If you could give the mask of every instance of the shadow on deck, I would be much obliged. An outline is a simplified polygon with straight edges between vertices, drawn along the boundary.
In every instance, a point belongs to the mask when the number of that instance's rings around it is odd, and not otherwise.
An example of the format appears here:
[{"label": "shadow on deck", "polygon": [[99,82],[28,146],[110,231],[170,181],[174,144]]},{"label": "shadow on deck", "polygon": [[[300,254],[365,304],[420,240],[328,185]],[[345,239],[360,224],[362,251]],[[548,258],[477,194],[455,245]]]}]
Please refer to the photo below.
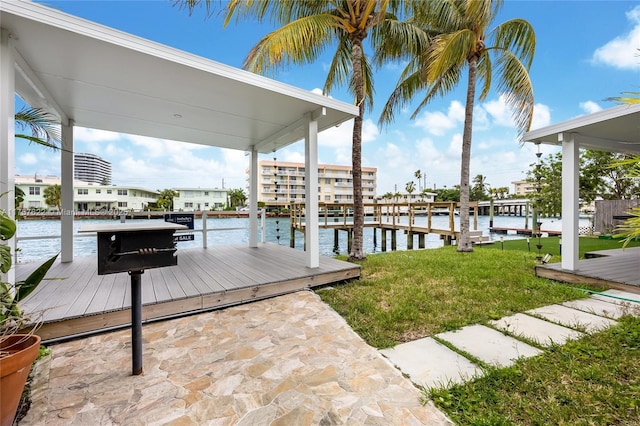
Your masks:
[{"label": "shadow on deck", "polygon": [[572,271],[562,269],[561,263],[555,263],[536,266],[536,275],[558,281],[572,283],[586,283],[605,288],[611,288],[640,294],[640,247],[599,251],[585,254],[586,259],[578,261],[576,270]]},{"label": "shadow on deck", "polygon": [[[320,257],[320,267],[312,269],[305,266],[305,252],[274,244],[267,243],[255,248],[244,246],[224,246],[205,249],[187,249],[178,251],[178,266],[146,270],[142,276],[143,322],[147,322],[211,310],[356,278],[360,277],[360,265],[325,257]],[[43,312],[43,324],[38,333],[44,341],[63,339],[122,327],[130,325],[131,287],[128,273],[97,276],[97,260],[95,256],[75,258],[71,263],[56,262],[47,275],[52,280],[44,283],[25,300],[22,306],[26,313]],[[24,264],[16,266],[16,280],[24,279],[38,264]]]}]

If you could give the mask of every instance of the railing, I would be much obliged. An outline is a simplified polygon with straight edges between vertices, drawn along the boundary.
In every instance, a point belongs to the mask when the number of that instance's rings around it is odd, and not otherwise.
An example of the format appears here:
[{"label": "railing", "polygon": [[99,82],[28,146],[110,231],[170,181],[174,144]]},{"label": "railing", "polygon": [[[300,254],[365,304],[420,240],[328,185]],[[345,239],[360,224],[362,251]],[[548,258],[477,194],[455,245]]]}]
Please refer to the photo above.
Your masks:
[{"label": "railing", "polygon": [[[202,247],[206,249],[208,247],[207,234],[210,232],[244,230],[249,229],[249,227],[240,227],[208,228],[207,223],[208,216],[206,211],[202,211],[202,229],[191,229],[177,230],[175,234],[190,234],[201,233],[203,246]],[[19,241],[42,240],[61,239],[61,235],[42,235],[38,236],[29,236],[23,237],[15,236],[16,246]],[[260,218],[261,241],[262,243],[266,242],[266,215],[264,210],[259,210],[258,214]],[[73,234],[73,238],[95,238],[98,233],[91,233],[87,233],[77,234]],[[120,216],[120,223],[126,223],[126,214],[122,213]],[[14,263],[18,264],[18,250],[15,250],[14,255]],[[166,212],[167,214],[178,212]]]},{"label": "railing", "polygon": [[[365,216],[373,216],[373,222],[381,225],[400,226],[407,226],[409,230],[416,226],[416,217],[421,216],[426,216],[426,226],[419,227],[432,232],[432,216],[444,214],[449,215],[448,230],[443,230],[452,234],[456,234],[454,218],[459,207],[459,202],[381,202],[377,203],[363,203]],[[353,203],[318,203],[318,211],[321,221],[320,226],[334,226],[340,224],[346,227],[353,225]],[[291,203],[290,208],[290,214],[291,226],[298,229],[302,229],[306,212],[304,203]],[[471,202],[469,206],[473,215],[473,229],[477,230],[478,224],[478,207],[477,202]],[[408,217],[408,225],[404,221],[401,225],[401,217]]]}]

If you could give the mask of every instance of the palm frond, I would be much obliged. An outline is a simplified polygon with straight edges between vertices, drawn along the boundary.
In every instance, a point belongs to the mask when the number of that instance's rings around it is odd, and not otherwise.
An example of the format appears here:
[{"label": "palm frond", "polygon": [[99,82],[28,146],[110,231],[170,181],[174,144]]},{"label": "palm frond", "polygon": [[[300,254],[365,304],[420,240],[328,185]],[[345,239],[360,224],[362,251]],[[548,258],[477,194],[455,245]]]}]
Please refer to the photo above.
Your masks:
[{"label": "palm frond", "polygon": [[477,80],[481,81],[482,87],[478,99],[482,101],[486,99],[490,90],[492,81],[493,71],[493,67],[492,63],[491,58],[487,51],[484,51],[480,56],[477,66]]},{"label": "palm frond", "polygon": [[528,68],[511,52],[506,50],[495,50],[498,54],[496,61],[496,69],[500,76],[497,91],[505,96],[505,100],[507,104],[512,110],[514,120],[519,133],[522,134],[529,130],[533,116],[534,100],[533,86],[528,72]]},{"label": "palm frond", "polygon": [[61,131],[59,126],[57,117],[40,108],[24,107],[15,114],[15,123],[17,127],[23,131],[28,130],[31,134],[16,133],[14,137],[28,140],[29,142],[38,144],[47,148],[58,150],[61,143]]},{"label": "palm frond", "polygon": [[244,68],[253,72],[268,75],[278,69],[287,67],[292,64],[302,64],[314,61],[324,50],[334,37],[335,33],[332,29],[336,22],[335,17],[329,14],[321,14],[298,19],[275,30],[261,39],[255,47],[251,50],[244,63]]},{"label": "palm frond", "polygon": [[511,52],[520,59],[521,62],[529,69],[534,58],[536,43],[536,38],[534,30],[530,23],[523,19],[512,19],[497,26],[491,33],[493,40],[492,46]]}]

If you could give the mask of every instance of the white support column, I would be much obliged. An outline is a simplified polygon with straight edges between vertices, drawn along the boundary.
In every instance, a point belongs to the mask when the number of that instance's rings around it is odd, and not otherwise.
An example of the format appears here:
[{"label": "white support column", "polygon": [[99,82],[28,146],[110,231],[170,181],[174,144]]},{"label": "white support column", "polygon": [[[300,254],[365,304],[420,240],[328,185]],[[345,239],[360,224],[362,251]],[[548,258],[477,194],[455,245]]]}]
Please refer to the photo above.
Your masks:
[{"label": "white support column", "polygon": [[251,157],[250,173],[249,196],[250,203],[249,214],[249,241],[250,247],[258,247],[258,239],[257,206],[258,202],[257,198],[258,194],[258,152],[256,147],[252,146],[250,155]]},{"label": "white support column", "polygon": [[315,268],[319,267],[319,244],[318,191],[318,166],[317,119],[309,112],[305,125],[305,204],[306,208],[305,221],[306,255],[306,267]]},{"label": "white support column", "polygon": [[[15,112],[15,74],[14,57],[8,30],[1,28],[0,33],[0,148],[0,194],[5,194],[0,197],[0,209],[4,210],[11,218],[14,214],[15,198],[14,158],[15,132],[14,124]],[[4,278],[12,284],[15,280],[15,271],[12,266]],[[2,242],[2,244],[8,244],[14,254],[16,249],[15,238]]]},{"label": "white support column", "polygon": [[73,121],[69,120],[68,124],[62,123],[61,128],[62,141],[61,148],[61,199],[62,203],[61,222],[61,262],[73,262],[73,240],[74,208],[74,167],[73,154],[74,150],[73,129]]},{"label": "white support column", "polygon": [[576,269],[579,255],[578,246],[579,204],[579,147],[575,139],[573,134],[563,133],[559,135],[559,141],[562,142],[562,261],[561,265],[563,269],[572,271]]}]

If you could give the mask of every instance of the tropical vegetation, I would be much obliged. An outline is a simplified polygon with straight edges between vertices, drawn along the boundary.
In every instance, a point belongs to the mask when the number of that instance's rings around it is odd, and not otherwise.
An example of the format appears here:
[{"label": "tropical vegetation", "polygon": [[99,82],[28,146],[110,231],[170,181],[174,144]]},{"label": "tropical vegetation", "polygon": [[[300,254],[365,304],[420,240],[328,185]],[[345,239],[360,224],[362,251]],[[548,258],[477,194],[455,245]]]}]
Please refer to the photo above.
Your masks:
[{"label": "tropical vegetation", "polygon": [[229,203],[230,203],[229,207],[233,209],[234,208],[240,207],[244,206],[247,199],[247,197],[243,189],[239,188],[237,189],[230,189],[228,192]]},{"label": "tropical vegetation", "polygon": [[[39,108],[24,107],[17,112],[14,117],[16,127],[22,131],[15,134],[15,139],[23,139],[43,147],[55,150],[60,149],[61,139],[60,127],[57,123],[57,117]],[[31,133],[22,133],[27,130]]]},{"label": "tropical vegetation", "polygon": [[[461,160],[460,187],[460,237],[457,251],[464,252],[473,250],[469,235],[470,165],[474,104],[476,96],[476,84],[480,84],[479,100],[487,98],[495,77],[500,98],[512,109],[514,121],[518,130],[522,134],[530,128],[534,103],[532,83],[528,73],[535,51],[535,34],[531,25],[524,19],[511,19],[489,30],[503,2],[487,0],[454,0],[448,1],[435,0],[417,2],[414,11],[414,22],[433,36],[428,48],[423,50],[421,54],[410,59],[397,86],[386,105],[380,119],[383,124],[392,122],[395,112],[420,93],[424,97],[413,114],[412,119],[435,97],[451,92],[460,81],[463,69],[467,69],[467,88]],[[381,52],[383,58],[399,52]]]},{"label": "tropical vegetation", "polygon": [[[397,19],[396,13],[406,12],[412,2],[406,1],[376,0],[294,1],[267,0],[258,1],[233,0],[225,5],[225,26],[233,17],[237,19],[256,18],[260,21],[268,19],[281,26],[264,37],[251,49],[244,63],[245,68],[257,73],[268,74],[285,67],[313,62],[329,48],[334,51],[323,89],[326,95],[339,86],[346,85],[354,97],[354,104],[358,106],[359,113],[354,120],[352,139],[352,171],[354,214],[353,236],[349,258],[355,260],[364,259],[363,243],[364,209],[362,195],[361,167],[362,151],[362,127],[365,110],[373,106],[373,77],[372,64],[365,51],[364,40],[369,38],[374,52],[380,50],[388,40],[393,39],[392,44],[405,46],[407,50],[420,51],[427,42],[426,36],[414,26]],[[185,0],[182,4],[192,10],[203,2],[210,11],[213,3],[209,0]]]},{"label": "tropical vegetation", "polygon": [[43,194],[45,203],[49,206],[54,207],[61,211],[61,200],[62,196],[61,191],[61,187],[59,184],[55,184],[49,186],[45,188]]},{"label": "tropical vegetation", "polygon": [[156,203],[159,208],[166,210],[173,211],[174,205],[174,198],[179,196],[178,192],[172,189],[165,189],[160,192],[159,197]]}]

